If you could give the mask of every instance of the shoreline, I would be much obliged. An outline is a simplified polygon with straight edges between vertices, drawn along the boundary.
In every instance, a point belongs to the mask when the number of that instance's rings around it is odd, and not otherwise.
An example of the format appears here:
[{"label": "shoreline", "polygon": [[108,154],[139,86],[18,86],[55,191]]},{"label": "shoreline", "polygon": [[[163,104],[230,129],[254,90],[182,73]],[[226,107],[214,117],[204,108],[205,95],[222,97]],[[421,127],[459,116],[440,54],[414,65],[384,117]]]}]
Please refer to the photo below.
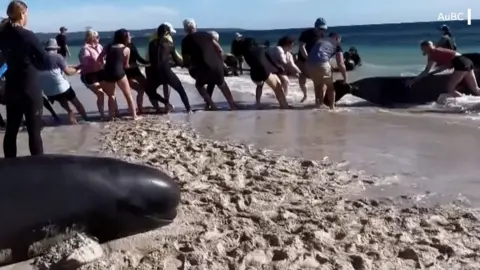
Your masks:
[{"label": "shoreline", "polygon": [[190,269],[258,269],[262,267],[276,267],[280,269],[328,269],[338,267],[345,269],[414,269],[418,267],[437,267],[434,269],[480,269],[476,251],[480,246],[480,226],[478,210],[448,205],[429,207],[401,207],[393,201],[372,199],[349,199],[351,195],[357,194],[377,181],[377,177],[346,169],[339,164],[327,159],[320,161],[286,157],[272,151],[237,143],[205,139],[192,130],[187,123],[169,120],[165,117],[148,116],[142,120],[134,122],[116,122],[108,124],[102,132],[100,152],[119,158],[142,163],[162,169],[177,180],[182,190],[182,200],[176,220],[170,225],[148,233],[118,240],[108,245],[109,255],[80,269],[130,268],[141,269],[186,267]]}]

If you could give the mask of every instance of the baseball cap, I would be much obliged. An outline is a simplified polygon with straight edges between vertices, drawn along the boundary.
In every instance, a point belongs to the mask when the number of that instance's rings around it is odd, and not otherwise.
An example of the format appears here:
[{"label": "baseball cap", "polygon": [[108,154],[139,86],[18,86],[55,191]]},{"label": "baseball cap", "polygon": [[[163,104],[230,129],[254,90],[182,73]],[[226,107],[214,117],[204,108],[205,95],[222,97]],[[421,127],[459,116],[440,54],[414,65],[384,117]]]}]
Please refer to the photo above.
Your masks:
[{"label": "baseball cap", "polygon": [[314,25],[315,28],[326,30],[327,28],[326,22],[324,18],[317,18]]},{"label": "baseball cap", "polygon": [[62,28],[61,26],[59,30],[62,31],[67,31],[68,29],[66,27],[62,26]]},{"label": "baseball cap", "polygon": [[170,32],[171,34],[175,34],[176,32],[176,30],[174,29],[172,24],[168,22],[164,22],[163,24],[169,27]]},{"label": "baseball cap", "polygon": [[444,24],[444,26],[443,24],[440,28],[440,30],[446,31],[449,31],[450,30],[448,26]]}]

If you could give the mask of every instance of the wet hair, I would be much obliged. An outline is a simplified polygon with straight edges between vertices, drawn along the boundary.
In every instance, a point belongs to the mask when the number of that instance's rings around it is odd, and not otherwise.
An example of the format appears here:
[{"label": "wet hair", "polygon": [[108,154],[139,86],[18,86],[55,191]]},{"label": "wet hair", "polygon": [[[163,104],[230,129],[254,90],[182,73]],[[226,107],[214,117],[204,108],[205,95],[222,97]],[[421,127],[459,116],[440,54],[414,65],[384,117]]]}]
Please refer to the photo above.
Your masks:
[{"label": "wet hair", "polygon": [[354,47],[350,47],[349,50],[349,52],[353,53],[358,54],[358,52],[356,48]]},{"label": "wet hair", "polygon": [[113,44],[121,44],[128,45],[128,34],[129,34],[127,30],[123,28],[114,32],[113,40]]},{"label": "wet hair", "polygon": [[170,28],[169,26],[165,24],[161,24],[157,29],[157,36],[160,38],[165,36],[166,34],[170,34]]},{"label": "wet hair", "polygon": [[3,29],[6,25],[9,22],[14,24],[19,22],[22,18],[23,13],[26,12],[26,11],[28,7],[25,2],[18,0],[13,0],[15,1],[11,1],[7,7],[6,13],[7,13],[8,18],[5,18],[0,21],[0,29]]},{"label": "wet hair", "polygon": [[286,46],[292,46],[290,45],[294,44],[294,39],[288,36],[283,36],[285,37],[280,38],[277,44],[277,46],[283,47]]}]

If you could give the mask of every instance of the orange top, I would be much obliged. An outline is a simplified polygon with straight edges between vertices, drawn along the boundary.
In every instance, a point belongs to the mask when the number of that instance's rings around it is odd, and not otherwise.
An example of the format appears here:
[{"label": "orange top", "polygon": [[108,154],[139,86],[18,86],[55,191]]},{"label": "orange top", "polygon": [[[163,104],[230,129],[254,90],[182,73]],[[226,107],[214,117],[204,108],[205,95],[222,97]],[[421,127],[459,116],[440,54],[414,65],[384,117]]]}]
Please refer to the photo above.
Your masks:
[{"label": "orange top", "polygon": [[437,63],[438,65],[447,66],[451,66],[452,63],[451,63],[453,59],[457,56],[457,52],[453,50],[442,48],[435,48],[433,49],[432,49],[428,56],[428,60]]}]

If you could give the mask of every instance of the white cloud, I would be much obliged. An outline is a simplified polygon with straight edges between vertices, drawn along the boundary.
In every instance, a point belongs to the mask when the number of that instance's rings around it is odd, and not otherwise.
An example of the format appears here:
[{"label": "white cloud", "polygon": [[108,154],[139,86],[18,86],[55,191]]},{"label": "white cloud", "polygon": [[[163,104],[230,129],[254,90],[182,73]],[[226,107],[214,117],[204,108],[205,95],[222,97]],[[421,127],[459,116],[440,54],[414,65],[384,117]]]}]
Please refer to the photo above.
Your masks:
[{"label": "white cloud", "polygon": [[156,5],[131,7],[100,4],[100,5],[66,6],[58,9],[38,10],[29,10],[29,18],[28,27],[34,31],[39,32],[56,32],[60,26],[66,26],[71,31],[83,31],[88,25],[98,30],[114,30],[120,28],[134,29],[155,28],[161,23],[165,21],[179,21],[179,13],[177,10],[162,6]]}]

